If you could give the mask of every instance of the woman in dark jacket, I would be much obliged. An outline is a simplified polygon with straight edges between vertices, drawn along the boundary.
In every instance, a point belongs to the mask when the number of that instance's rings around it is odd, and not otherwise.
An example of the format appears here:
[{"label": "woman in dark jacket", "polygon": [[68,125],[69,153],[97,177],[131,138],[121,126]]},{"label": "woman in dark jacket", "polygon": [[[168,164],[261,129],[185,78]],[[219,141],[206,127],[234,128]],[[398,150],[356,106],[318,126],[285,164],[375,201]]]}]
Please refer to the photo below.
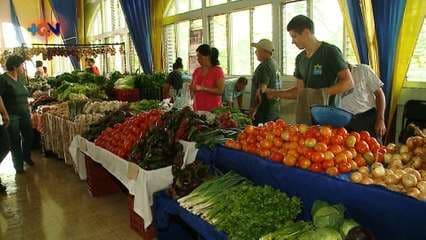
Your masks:
[{"label": "woman in dark jacket", "polygon": [[18,174],[24,173],[24,162],[32,166],[34,163],[31,159],[31,152],[30,152],[32,141],[32,131],[28,101],[29,92],[24,85],[24,80],[22,77],[24,73],[24,66],[23,68],[24,58],[14,55],[7,58],[6,65],[7,72],[1,75],[0,76],[0,96],[2,99],[9,116],[9,123],[7,127],[7,132],[10,140],[11,146],[12,157],[15,169]]}]

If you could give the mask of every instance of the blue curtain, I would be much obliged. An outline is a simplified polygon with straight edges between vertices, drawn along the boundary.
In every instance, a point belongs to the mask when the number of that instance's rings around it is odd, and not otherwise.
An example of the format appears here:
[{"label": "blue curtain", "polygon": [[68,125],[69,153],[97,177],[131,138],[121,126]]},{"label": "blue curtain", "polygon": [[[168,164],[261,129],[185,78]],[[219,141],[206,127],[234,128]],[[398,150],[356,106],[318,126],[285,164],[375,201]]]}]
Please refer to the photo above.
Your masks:
[{"label": "blue curtain", "polygon": [[15,8],[12,0],[9,0],[10,8],[10,12],[11,20],[15,30],[16,38],[20,45],[24,44],[25,43],[23,35],[21,31],[19,22],[18,17],[17,17]]},{"label": "blue curtain", "polygon": [[359,4],[359,0],[346,0],[347,5],[349,13],[356,42],[360,58],[361,63],[369,65],[368,51],[366,39],[364,26],[361,9]]},{"label": "blue curtain", "polygon": [[372,2],[377,36],[379,52],[379,59],[381,79],[384,83],[384,92],[388,103],[390,100],[390,96],[392,85],[392,80],[394,65],[394,60],[396,52],[396,48],[401,24],[403,17],[406,0],[374,0]]},{"label": "blue curtain", "polygon": [[[53,11],[57,20],[61,25],[61,34],[65,45],[66,44],[78,44],[77,37],[77,9],[76,2],[78,1],[72,0],[50,0]],[[79,60],[75,57],[70,57],[71,62],[75,70],[76,69],[80,69],[80,65]]]},{"label": "blue curtain", "polygon": [[153,65],[151,46],[151,21],[150,14],[151,6],[150,0],[120,0],[122,9],[127,23],[128,28],[130,33],[138,56],[142,66],[142,68],[145,73],[152,73]]}]

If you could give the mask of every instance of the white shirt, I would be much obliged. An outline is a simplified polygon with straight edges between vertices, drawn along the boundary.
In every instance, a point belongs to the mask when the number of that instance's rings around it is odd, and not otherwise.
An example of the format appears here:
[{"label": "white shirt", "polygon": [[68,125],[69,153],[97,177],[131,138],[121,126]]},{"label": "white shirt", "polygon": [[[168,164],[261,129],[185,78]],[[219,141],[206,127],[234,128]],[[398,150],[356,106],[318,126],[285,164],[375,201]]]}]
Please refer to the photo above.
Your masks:
[{"label": "white shirt", "polygon": [[372,108],[376,107],[376,104],[374,92],[379,89],[383,86],[383,82],[380,80],[369,66],[364,64],[357,64],[352,67],[351,71],[354,82],[354,88],[347,93],[343,95],[341,102],[341,107],[346,110],[354,114],[362,113],[367,111]]}]

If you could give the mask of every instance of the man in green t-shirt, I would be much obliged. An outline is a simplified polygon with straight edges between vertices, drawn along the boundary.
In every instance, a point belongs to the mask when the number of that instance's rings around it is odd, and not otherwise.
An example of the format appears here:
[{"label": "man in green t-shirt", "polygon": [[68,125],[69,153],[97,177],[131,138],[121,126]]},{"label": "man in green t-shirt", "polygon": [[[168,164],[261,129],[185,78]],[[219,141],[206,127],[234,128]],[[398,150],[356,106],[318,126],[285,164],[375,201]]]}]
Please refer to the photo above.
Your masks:
[{"label": "man in green t-shirt", "polygon": [[[310,105],[315,104],[327,104],[338,107],[339,103],[338,95],[343,93],[353,88],[353,79],[346,63],[339,49],[335,46],[331,44],[317,40],[314,34],[314,25],[311,19],[302,15],[298,15],[291,20],[287,25],[287,29],[292,39],[292,43],[296,45],[299,49],[303,50],[296,58],[296,66],[294,76],[296,79],[296,86],[289,89],[283,90],[267,91],[268,98],[274,98],[297,99],[296,113],[296,121],[299,123],[309,123],[310,116],[297,116],[300,113],[306,115],[310,113]],[[311,99],[326,99],[323,101],[314,101]],[[303,121],[297,119],[304,119]]]},{"label": "man in green t-shirt", "polygon": [[251,108],[250,117],[254,119],[254,123],[257,124],[275,120],[279,118],[280,110],[280,103],[278,99],[267,99],[265,92],[269,89],[280,89],[281,86],[279,76],[277,69],[277,65],[272,58],[272,54],[274,49],[271,41],[267,39],[262,39],[257,43],[252,43],[252,46],[256,48],[256,57],[261,62],[256,69],[252,80],[251,103]]}]

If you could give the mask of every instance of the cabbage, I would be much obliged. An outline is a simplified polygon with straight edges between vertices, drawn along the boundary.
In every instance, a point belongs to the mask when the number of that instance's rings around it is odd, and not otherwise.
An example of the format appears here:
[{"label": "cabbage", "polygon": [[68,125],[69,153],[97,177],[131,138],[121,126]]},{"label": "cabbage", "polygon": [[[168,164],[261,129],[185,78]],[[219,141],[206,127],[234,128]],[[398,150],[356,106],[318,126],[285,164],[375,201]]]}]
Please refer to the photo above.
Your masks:
[{"label": "cabbage", "polygon": [[341,225],[339,229],[341,234],[344,236],[346,236],[351,229],[357,226],[359,226],[359,224],[355,221],[352,219],[345,219],[342,225]]},{"label": "cabbage", "polygon": [[136,77],[132,75],[129,75],[122,78],[120,78],[114,83],[114,87],[118,89],[133,89],[135,87],[135,83]]},{"label": "cabbage", "polygon": [[312,209],[313,217],[313,222],[316,227],[330,227],[336,229],[337,231],[343,222],[344,218],[344,207],[340,205],[332,206],[331,206],[326,203],[320,201],[316,201]]},{"label": "cabbage", "polygon": [[339,232],[331,228],[326,227],[322,227],[314,230],[312,230],[305,232],[298,237],[297,239],[300,240],[343,240],[343,239]]}]

